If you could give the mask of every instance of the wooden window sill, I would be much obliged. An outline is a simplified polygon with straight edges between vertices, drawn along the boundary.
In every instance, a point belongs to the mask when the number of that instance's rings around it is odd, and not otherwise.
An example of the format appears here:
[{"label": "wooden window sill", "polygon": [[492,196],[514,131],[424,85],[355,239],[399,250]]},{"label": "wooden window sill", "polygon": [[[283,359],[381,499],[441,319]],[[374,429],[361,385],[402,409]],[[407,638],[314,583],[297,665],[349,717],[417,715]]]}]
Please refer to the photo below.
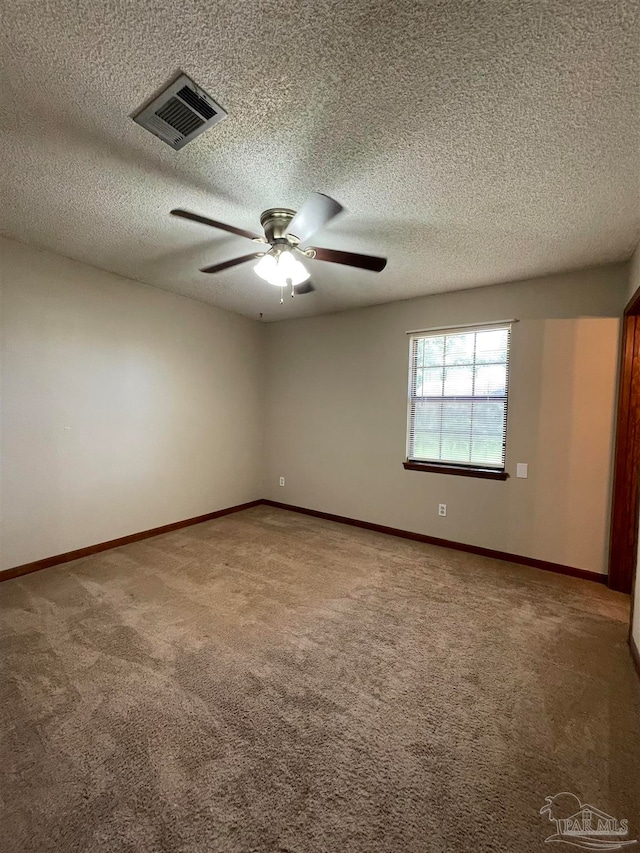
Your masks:
[{"label": "wooden window sill", "polygon": [[403,463],[403,467],[407,470],[411,470],[454,475],[497,480],[506,480],[510,475],[505,471],[486,468],[461,466],[433,463],[410,461],[408,460]]}]

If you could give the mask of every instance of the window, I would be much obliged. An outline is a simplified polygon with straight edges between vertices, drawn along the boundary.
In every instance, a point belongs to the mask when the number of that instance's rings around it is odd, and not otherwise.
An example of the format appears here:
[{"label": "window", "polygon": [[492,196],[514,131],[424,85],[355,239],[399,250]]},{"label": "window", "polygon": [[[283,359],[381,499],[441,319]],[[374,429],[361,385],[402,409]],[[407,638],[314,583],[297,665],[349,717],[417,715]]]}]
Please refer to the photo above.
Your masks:
[{"label": "window", "polygon": [[471,474],[479,469],[504,480],[507,412],[510,324],[411,334],[410,346],[408,426],[406,467],[435,466],[430,470],[460,469],[459,473]]}]

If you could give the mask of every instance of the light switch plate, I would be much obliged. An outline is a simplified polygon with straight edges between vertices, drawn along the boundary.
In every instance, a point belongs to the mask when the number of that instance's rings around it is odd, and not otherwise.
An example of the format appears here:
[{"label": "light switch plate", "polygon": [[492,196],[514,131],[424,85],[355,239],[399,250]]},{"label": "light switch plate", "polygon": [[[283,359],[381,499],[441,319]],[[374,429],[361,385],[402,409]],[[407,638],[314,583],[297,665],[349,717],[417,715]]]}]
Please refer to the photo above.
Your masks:
[{"label": "light switch plate", "polygon": [[517,463],[517,469],[516,474],[517,478],[528,478],[528,463]]}]

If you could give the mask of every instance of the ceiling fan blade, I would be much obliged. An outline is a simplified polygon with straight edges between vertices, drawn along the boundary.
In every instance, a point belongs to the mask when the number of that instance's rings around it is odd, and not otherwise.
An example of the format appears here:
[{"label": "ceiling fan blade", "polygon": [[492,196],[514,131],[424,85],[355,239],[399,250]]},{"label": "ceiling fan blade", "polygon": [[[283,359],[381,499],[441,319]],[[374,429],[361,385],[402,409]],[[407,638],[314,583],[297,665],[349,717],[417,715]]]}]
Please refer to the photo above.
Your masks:
[{"label": "ceiling fan blade", "polygon": [[195,213],[180,209],[175,209],[171,211],[172,215],[176,216],[203,224],[226,231],[233,234],[254,240],[257,239],[263,241],[259,236],[247,231],[228,224],[213,220]]},{"label": "ceiling fan blade", "polygon": [[308,280],[302,284],[294,286],[295,295],[303,295],[315,291],[315,288],[310,280]]},{"label": "ceiling fan blade", "polygon": [[303,244],[316,232],[323,227],[343,210],[343,206],[333,199],[321,193],[312,193],[292,219],[286,231],[286,235],[293,235]]},{"label": "ceiling fan blade", "polygon": [[236,258],[214,265],[203,268],[200,271],[204,273],[215,273],[245,262],[261,257],[265,253],[258,252]]},{"label": "ceiling fan blade", "polygon": [[318,260],[347,265],[376,272],[382,271],[388,262],[386,258],[317,247],[309,247],[315,253],[312,257]]}]

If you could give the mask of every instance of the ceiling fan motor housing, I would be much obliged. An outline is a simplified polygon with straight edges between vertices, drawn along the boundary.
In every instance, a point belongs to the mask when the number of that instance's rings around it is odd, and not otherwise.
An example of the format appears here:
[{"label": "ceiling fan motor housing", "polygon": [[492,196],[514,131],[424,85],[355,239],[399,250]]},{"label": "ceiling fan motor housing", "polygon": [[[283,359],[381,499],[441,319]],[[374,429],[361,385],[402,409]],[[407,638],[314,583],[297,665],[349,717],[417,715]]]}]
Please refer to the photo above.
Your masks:
[{"label": "ceiling fan motor housing", "polygon": [[292,235],[286,235],[286,231],[295,214],[294,210],[283,208],[273,208],[265,211],[261,214],[260,221],[265,233],[267,241],[272,244],[279,242],[295,246],[299,243],[298,239]]}]

